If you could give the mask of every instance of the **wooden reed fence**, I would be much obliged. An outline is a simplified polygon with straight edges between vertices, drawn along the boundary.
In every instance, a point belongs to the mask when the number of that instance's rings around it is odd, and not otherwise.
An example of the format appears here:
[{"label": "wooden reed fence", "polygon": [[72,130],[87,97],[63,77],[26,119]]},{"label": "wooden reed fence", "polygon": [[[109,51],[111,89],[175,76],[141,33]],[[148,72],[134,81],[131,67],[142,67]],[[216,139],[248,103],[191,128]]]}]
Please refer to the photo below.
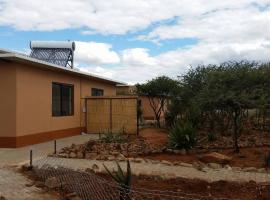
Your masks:
[{"label": "wooden reed fence", "polygon": [[104,133],[110,131],[114,133],[119,132],[124,132],[130,134],[138,134],[138,129],[137,108],[138,98],[135,96],[117,96],[113,97],[92,97],[86,98],[86,115],[87,133]]}]

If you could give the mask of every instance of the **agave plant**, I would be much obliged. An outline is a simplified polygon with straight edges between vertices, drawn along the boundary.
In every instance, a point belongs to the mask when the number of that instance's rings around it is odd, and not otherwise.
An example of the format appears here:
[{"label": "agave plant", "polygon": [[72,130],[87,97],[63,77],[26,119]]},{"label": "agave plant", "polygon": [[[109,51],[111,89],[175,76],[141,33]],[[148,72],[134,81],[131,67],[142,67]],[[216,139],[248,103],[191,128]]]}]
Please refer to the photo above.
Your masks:
[{"label": "agave plant", "polygon": [[189,149],[195,146],[196,142],[196,130],[191,123],[187,122],[186,123],[182,123],[178,122],[172,130],[170,131],[169,136],[169,147],[173,149]]},{"label": "agave plant", "polygon": [[116,160],[117,167],[117,171],[113,170],[112,172],[103,164],[104,167],[108,174],[118,183],[119,187],[119,195],[120,193],[119,199],[122,200],[126,200],[130,199],[129,197],[129,193],[131,186],[131,178],[132,176],[130,164],[129,160],[127,160],[127,171],[125,174],[117,161]]}]

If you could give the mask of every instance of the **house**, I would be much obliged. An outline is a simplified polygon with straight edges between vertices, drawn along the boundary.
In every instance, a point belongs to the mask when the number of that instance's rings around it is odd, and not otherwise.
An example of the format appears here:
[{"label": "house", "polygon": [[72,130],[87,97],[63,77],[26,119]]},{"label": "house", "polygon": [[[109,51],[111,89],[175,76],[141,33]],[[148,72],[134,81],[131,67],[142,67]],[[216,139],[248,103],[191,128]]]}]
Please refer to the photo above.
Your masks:
[{"label": "house", "polygon": [[[0,50],[0,110],[1,114],[0,119],[0,147],[19,147],[79,134],[85,131],[86,124],[85,113],[85,102],[83,98],[87,96],[116,96],[116,85],[124,83],[79,71],[71,68],[40,59],[4,50]],[[63,54],[61,54],[60,62],[63,60]],[[69,60],[72,54],[67,53]],[[41,53],[44,53],[42,49]]]}]

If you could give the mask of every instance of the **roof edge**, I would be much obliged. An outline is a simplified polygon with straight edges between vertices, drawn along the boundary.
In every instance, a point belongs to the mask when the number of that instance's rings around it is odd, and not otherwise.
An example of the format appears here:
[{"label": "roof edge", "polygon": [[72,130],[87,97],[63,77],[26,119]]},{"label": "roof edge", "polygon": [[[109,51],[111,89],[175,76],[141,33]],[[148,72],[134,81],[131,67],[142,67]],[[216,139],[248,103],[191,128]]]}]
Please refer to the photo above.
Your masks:
[{"label": "roof edge", "polygon": [[61,70],[79,75],[86,76],[90,78],[92,77],[93,78],[100,79],[106,81],[111,82],[117,85],[119,84],[123,85],[127,85],[127,83],[119,81],[113,80],[115,79],[105,78],[105,77],[90,73],[79,71],[80,70],[71,69],[54,64],[44,61],[29,57],[26,55],[10,52],[11,53],[4,53],[0,54],[0,59],[3,58],[1,59],[7,58],[5,59],[12,58],[13,58],[26,61],[43,65],[48,66],[53,68],[51,69],[56,69]]}]

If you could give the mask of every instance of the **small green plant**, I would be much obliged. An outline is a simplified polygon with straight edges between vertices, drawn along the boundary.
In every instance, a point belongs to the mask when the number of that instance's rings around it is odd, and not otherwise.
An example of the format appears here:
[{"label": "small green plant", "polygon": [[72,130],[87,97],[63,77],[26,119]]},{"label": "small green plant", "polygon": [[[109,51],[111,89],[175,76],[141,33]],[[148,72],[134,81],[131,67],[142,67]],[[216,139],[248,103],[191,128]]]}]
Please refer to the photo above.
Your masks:
[{"label": "small green plant", "polygon": [[170,132],[169,135],[169,147],[175,149],[189,149],[195,146],[196,144],[196,130],[191,123],[187,122],[182,124],[178,122]]},{"label": "small green plant", "polygon": [[114,171],[111,172],[103,163],[103,165],[108,174],[118,183],[119,187],[119,199],[121,200],[125,200],[130,199],[129,197],[129,193],[131,186],[131,180],[132,176],[130,164],[129,160],[127,160],[127,171],[125,174],[117,161],[116,163],[117,165],[117,171],[112,170]]},{"label": "small green plant", "polygon": [[265,154],[264,161],[266,167],[270,167],[270,151],[266,156]]},{"label": "small green plant", "polygon": [[124,132],[122,133],[119,132],[115,133],[111,132],[113,131],[109,131],[105,133],[101,136],[101,140],[104,142],[109,143],[122,143],[126,141],[126,138]]},{"label": "small green plant", "polygon": [[209,142],[212,142],[217,140],[216,134],[213,132],[208,132],[207,137]]}]

